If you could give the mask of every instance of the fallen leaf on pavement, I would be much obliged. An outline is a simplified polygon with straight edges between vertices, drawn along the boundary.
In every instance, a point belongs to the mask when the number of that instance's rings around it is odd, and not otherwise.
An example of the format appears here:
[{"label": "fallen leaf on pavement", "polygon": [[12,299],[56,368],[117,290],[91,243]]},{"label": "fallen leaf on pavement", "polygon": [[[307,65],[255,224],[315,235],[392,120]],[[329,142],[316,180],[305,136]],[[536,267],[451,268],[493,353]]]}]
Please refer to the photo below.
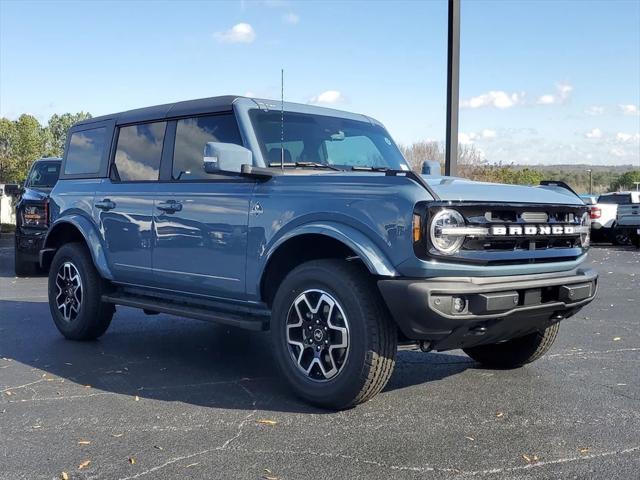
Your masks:
[{"label": "fallen leaf on pavement", "polygon": [[129,463],[133,465],[134,463],[135,465],[136,461],[134,457],[129,457],[128,459]]},{"label": "fallen leaf on pavement", "polygon": [[260,424],[269,425],[276,425],[278,422],[274,420],[266,419],[261,419],[256,421],[256,423]]},{"label": "fallen leaf on pavement", "polygon": [[523,454],[522,457],[527,463],[533,463],[539,461],[539,457],[536,455],[529,455]]},{"label": "fallen leaf on pavement", "polygon": [[587,453],[589,450],[589,448],[588,447],[584,447],[579,449],[579,452],[583,454]]},{"label": "fallen leaf on pavement", "polygon": [[82,470],[83,469],[87,467],[91,462],[91,460],[86,460],[79,464],[78,469]]},{"label": "fallen leaf on pavement", "polygon": [[117,438],[122,437],[123,435],[123,433],[119,433],[117,434],[111,434],[112,437]]},{"label": "fallen leaf on pavement", "polygon": [[61,480],[69,480],[69,474],[68,476],[67,472],[61,472],[60,476]]},{"label": "fallen leaf on pavement", "polygon": [[82,440],[78,441],[78,444],[81,445],[88,445],[92,442],[91,441],[85,440]]},{"label": "fallen leaf on pavement", "polygon": [[497,418],[499,418],[505,415],[504,414],[503,412],[497,412],[496,415]]},{"label": "fallen leaf on pavement", "polygon": [[621,337],[615,337],[614,336],[613,341],[620,341],[621,339]]},{"label": "fallen leaf on pavement", "polygon": [[465,438],[471,441],[475,441],[475,440],[474,438],[469,436],[465,436]]},{"label": "fallen leaf on pavement", "polygon": [[193,463],[186,466],[185,468],[190,468],[198,465],[199,463],[197,462],[195,463]]}]

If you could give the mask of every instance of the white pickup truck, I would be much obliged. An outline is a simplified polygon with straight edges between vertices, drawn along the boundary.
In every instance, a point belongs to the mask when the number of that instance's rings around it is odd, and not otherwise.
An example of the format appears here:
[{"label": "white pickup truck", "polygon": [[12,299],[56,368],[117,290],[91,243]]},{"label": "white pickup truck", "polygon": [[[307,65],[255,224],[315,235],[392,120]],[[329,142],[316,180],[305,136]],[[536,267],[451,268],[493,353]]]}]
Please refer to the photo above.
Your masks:
[{"label": "white pickup truck", "polygon": [[619,205],[640,205],[640,192],[630,191],[622,191],[603,194],[599,196],[596,204],[590,207],[590,212],[592,236],[595,241],[610,241],[616,244],[623,244],[628,243],[628,236],[625,231],[615,228],[618,222],[617,218]]}]

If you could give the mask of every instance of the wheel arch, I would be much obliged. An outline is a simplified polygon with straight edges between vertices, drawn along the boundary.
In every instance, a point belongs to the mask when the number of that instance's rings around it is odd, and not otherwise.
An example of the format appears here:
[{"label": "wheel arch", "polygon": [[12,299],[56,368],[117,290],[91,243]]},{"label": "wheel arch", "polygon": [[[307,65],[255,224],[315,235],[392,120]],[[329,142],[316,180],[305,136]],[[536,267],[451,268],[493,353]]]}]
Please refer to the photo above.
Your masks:
[{"label": "wheel arch", "polygon": [[47,233],[40,256],[40,263],[43,268],[48,268],[56,251],[63,245],[70,242],[83,242],[87,247],[90,252],[93,261],[96,268],[102,277],[109,280],[113,278],[107,262],[104,248],[99,234],[91,222],[83,216],[77,215],[72,215],[60,219],[53,224]]},{"label": "wheel arch", "polygon": [[278,286],[284,278],[293,268],[307,261],[323,258],[342,258],[361,262],[372,275],[378,276],[393,277],[399,275],[392,264],[383,252],[367,237],[363,233],[352,227],[346,225],[328,224],[306,224],[283,236],[274,243],[265,256],[266,258],[259,281],[259,289],[261,300],[270,305],[272,301]]}]

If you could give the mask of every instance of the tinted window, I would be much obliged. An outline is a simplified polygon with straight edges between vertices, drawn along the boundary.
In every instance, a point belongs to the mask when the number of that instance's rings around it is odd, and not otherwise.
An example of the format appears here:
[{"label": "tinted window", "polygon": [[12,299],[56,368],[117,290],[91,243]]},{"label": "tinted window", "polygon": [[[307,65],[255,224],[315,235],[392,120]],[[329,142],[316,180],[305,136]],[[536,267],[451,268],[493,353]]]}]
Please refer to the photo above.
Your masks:
[{"label": "tinted window", "polygon": [[44,188],[53,188],[58,180],[60,168],[60,162],[36,162],[33,166],[29,174],[26,184],[27,187]]},{"label": "tinted window", "polygon": [[129,126],[120,128],[118,138],[115,160],[116,179],[123,181],[151,181],[158,180],[166,122],[151,123]]},{"label": "tinted window", "polygon": [[203,155],[205,144],[209,142],[222,142],[243,145],[234,115],[228,115],[222,115],[182,119],[177,122],[173,164],[173,180],[180,180],[210,179],[213,177],[203,171]]},{"label": "tinted window", "polygon": [[617,195],[612,195],[600,196],[597,203],[610,204],[631,204],[631,196],[627,194]]},{"label": "tinted window", "polygon": [[98,128],[73,133],[70,139],[67,153],[64,173],[70,175],[95,174],[99,172],[105,143],[106,127]]}]

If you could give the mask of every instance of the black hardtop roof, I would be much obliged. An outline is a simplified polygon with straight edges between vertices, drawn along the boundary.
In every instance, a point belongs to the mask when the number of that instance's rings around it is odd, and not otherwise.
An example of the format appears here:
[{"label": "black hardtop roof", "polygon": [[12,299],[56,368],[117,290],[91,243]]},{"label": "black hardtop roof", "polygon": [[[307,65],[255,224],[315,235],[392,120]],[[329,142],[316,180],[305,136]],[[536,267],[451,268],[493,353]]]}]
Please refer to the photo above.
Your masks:
[{"label": "black hardtop roof", "polygon": [[122,124],[160,120],[166,118],[219,112],[232,110],[232,105],[235,100],[239,98],[245,98],[240,96],[227,95],[207,98],[190,100],[148,107],[142,108],[96,117],[78,122],[76,126],[92,124],[92,123],[110,120],[115,120],[117,124]]}]

